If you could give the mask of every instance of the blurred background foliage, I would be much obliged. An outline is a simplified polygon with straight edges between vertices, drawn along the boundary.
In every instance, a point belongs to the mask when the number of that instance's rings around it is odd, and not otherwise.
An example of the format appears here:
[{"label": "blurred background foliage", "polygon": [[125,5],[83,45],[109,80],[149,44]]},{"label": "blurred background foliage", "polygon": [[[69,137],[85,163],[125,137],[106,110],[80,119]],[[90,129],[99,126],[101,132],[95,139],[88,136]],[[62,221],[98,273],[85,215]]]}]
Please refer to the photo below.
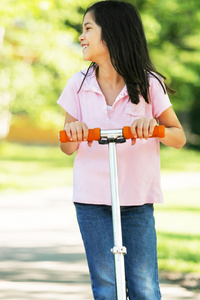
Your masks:
[{"label": "blurred background foliage", "polygon": [[[0,108],[1,130],[0,134],[3,138],[10,131],[11,139],[20,135],[16,133],[12,136],[13,125],[21,132],[26,128],[39,128],[44,131],[53,128],[57,132],[63,124],[64,118],[61,110],[56,102],[68,79],[73,73],[88,66],[82,59],[82,51],[77,39],[81,32],[83,12],[91,2],[90,0],[56,0],[36,0],[32,1],[22,0],[2,0],[0,8]],[[139,10],[144,26],[151,56],[154,63],[158,70],[167,77],[167,83],[179,93],[171,98],[173,105],[185,129],[188,139],[188,145],[200,147],[200,103],[199,99],[200,91],[200,4],[199,0],[133,0],[131,1]]]}]

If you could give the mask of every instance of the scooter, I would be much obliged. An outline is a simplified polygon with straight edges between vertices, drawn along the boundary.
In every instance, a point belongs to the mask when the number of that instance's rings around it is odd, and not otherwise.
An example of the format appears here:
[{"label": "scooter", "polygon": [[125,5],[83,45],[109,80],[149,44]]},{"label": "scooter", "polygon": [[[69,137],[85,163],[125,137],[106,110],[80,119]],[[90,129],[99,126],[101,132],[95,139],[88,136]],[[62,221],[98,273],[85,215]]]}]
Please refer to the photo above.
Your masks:
[{"label": "scooter", "polygon": [[[108,144],[109,150],[109,157],[110,179],[111,189],[112,211],[113,234],[114,236],[114,246],[111,250],[114,256],[115,266],[115,277],[117,296],[117,300],[127,300],[126,293],[125,268],[124,260],[124,256],[127,252],[126,247],[122,245],[122,237],[121,218],[120,205],[118,185],[117,157],[117,149],[116,144],[126,142],[126,139],[134,138],[131,132],[130,127],[126,126],[122,129],[102,130],[99,128],[89,129],[88,137],[87,141],[97,141],[101,144]],[[158,126],[155,126],[153,134],[150,138],[157,137],[161,138],[165,137],[165,128],[162,124]],[[63,143],[69,142],[70,140],[63,129],[59,134],[59,140]]]}]

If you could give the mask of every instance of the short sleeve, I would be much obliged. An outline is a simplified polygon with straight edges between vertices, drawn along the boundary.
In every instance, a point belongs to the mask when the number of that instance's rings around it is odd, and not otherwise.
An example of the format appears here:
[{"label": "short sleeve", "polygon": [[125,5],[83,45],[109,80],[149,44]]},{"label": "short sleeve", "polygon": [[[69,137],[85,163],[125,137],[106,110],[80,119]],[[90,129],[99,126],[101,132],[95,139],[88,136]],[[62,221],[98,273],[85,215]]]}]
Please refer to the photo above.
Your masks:
[{"label": "short sleeve", "polygon": [[75,74],[68,80],[67,84],[64,89],[59,98],[57,102],[64,110],[77,120],[82,121],[81,118],[81,114],[80,103],[79,94],[77,93],[79,89],[79,85],[80,81],[77,75],[79,74]]},{"label": "short sleeve", "polygon": [[[150,97],[152,105],[152,110],[153,116],[154,118],[158,118],[162,113],[163,112],[172,105],[171,103],[168,95],[167,92],[164,92],[163,88],[159,81],[153,76],[150,76],[150,81],[149,79],[150,87]],[[159,78],[161,81],[162,83],[163,81],[163,80]]]}]

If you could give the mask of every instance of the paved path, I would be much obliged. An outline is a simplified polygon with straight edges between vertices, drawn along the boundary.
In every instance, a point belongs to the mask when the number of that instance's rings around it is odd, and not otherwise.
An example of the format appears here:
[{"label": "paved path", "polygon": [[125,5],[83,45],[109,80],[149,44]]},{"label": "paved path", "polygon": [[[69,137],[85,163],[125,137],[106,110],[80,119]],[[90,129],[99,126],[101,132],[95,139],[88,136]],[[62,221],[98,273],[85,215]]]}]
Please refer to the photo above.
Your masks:
[{"label": "paved path", "polygon": [[[19,194],[0,194],[0,299],[5,300],[29,300],[33,299],[42,300],[92,300],[87,264],[81,239],[76,220],[74,208],[71,201],[72,193],[71,187],[55,189]],[[161,288],[163,296],[162,300],[195,299],[200,299],[197,295],[177,285],[171,285],[161,280]]]}]

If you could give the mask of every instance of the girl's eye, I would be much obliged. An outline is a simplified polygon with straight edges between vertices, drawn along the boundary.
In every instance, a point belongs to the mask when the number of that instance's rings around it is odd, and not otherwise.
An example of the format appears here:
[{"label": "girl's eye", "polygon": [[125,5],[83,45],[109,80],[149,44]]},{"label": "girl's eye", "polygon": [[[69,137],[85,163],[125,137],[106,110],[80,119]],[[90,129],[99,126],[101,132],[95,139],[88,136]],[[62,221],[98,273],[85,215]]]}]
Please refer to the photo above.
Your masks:
[{"label": "girl's eye", "polygon": [[86,27],[86,31],[90,30],[91,28],[90,27]]}]

